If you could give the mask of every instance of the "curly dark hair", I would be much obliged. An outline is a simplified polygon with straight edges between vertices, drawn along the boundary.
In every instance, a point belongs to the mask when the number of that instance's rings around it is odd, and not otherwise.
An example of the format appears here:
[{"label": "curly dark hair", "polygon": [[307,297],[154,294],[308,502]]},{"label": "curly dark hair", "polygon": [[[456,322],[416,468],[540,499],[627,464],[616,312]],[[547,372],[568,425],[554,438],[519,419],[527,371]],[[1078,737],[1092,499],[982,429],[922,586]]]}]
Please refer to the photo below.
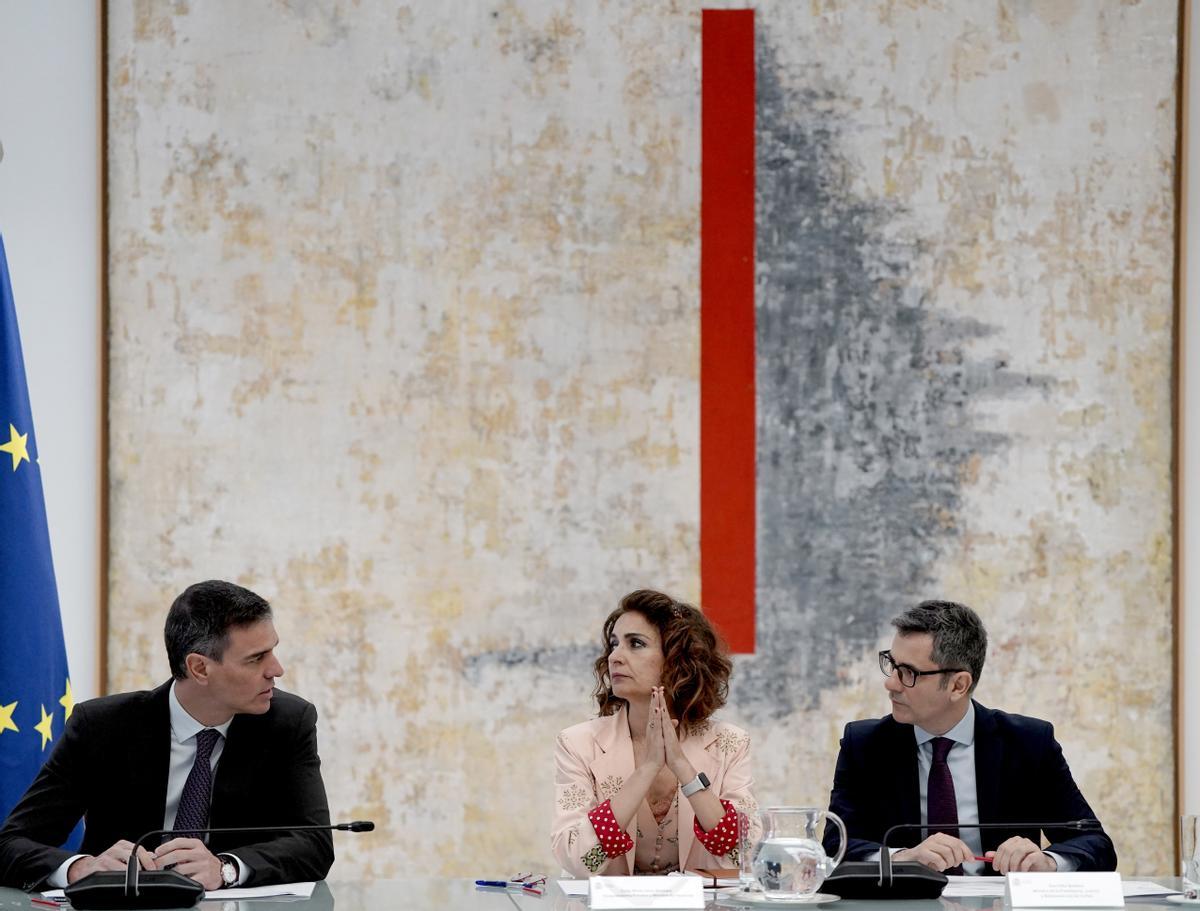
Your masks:
[{"label": "curly dark hair", "polygon": [[668,700],[672,717],[678,720],[681,737],[692,733],[726,702],[732,665],[724,642],[703,614],[695,607],[654,590],[639,590],[626,595],[605,621],[602,630],[602,655],[595,660],[594,669],[597,685],[594,693],[601,716],[611,715],[626,704],[626,700],[615,696],[612,691],[607,659],[612,651],[610,640],[616,621],[627,612],[638,612],[659,631],[664,657],[661,684]]}]

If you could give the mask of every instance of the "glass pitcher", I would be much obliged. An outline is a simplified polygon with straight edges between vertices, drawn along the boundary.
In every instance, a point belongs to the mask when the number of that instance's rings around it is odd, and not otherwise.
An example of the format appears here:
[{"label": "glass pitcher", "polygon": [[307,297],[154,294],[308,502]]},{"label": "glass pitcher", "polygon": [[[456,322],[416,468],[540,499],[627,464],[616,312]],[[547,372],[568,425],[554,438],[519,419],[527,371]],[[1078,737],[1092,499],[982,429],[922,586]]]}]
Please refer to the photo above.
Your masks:
[{"label": "glass pitcher", "polygon": [[[842,860],[848,843],[843,821],[834,813],[815,807],[772,807],[765,810],[765,834],[755,849],[752,870],[766,900],[797,901],[817,892],[827,876]],[[826,855],[818,835],[818,827],[826,818],[834,823],[841,836],[838,851],[832,860]]]}]

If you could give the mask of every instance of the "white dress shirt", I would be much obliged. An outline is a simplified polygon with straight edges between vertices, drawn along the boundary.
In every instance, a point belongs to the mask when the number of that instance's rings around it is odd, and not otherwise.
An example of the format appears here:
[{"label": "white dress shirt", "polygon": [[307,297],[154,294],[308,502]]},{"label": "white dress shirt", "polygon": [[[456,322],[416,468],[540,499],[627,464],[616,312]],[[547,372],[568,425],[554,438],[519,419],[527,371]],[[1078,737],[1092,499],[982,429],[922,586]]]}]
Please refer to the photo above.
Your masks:
[{"label": "white dress shirt", "polygon": [[[176,685],[173,681],[169,693],[171,740],[170,757],[164,815],[163,828],[169,830],[173,828],[186,780],[195,762],[197,750],[197,735],[207,727],[195,719],[183,708],[176,694]],[[232,719],[212,728],[221,734],[215,743],[210,758],[210,767],[214,777]]]},{"label": "white dress shirt", "polygon": [[[207,728],[183,708],[176,694],[176,683],[172,682],[168,696],[170,720],[171,742],[166,795],[162,828],[168,830],[173,828],[185,784],[196,758],[198,733]],[[214,777],[232,719],[212,728],[222,734],[214,745],[210,758],[210,767]],[[63,888],[67,885],[67,870],[74,861],[86,855],[77,854],[65,861],[47,880],[52,887]],[[248,868],[234,855],[226,855],[234,858],[238,871],[237,885],[244,883],[249,874]]]}]

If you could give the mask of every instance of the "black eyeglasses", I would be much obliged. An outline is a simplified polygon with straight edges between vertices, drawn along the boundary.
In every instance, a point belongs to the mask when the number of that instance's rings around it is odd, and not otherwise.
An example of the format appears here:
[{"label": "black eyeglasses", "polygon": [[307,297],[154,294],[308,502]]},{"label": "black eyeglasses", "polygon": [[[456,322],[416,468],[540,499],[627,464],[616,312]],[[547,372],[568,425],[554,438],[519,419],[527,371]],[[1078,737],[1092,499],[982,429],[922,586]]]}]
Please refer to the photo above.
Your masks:
[{"label": "black eyeglasses", "polygon": [[923,676],[964,672],[965,669],[948,668],[920,671],[907,664],[897,664],[889,650],[879,651],[879,666],[884,675],[889,677],[895,674],[903,686],[910,688],[915,686],[919,677]]}]

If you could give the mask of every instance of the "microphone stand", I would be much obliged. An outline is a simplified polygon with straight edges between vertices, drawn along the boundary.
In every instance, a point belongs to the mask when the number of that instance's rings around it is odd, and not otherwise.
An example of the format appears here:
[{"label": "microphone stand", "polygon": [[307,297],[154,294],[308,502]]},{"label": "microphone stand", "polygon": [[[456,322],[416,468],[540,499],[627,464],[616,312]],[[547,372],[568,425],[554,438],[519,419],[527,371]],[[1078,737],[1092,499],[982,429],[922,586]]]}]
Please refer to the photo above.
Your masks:
[{"label": "microphone stand", "polygon": [[893,861],[887,843],[895,832],[916,829],[989,829],[1028,830],[1065,829],[1079,831],[1098,831],[1102,827],[1097,819],[1081,819],[1064,822],[1053,821],[1033,822],[962,823],[952,825],[905,823],[892,826],[885,833],[880,845],[880,861],[843,861],[823,883],[823,887],[843,898],[852,899],[921,899],[938,898],[948,883],[946,875],[915,861]]},{"label": "microphone stand", "polygon": [[893,879],[891,854],[887,849],[887,843],[893,833],[900,830],[936,828],[1009,829],[1031,829],[1040,830],[1048,827],[1084,831],[1100,829],[1099,821],[1094,819],[1083,819],[1060,823],[1039,823],[1017,822],[964,824],[952,826],[910,824],[900,824],[893,826],[886,831],[881,846],[879,865],[879,878],[878,883],[879,887],[892,886]]},{"label": "microphone stand", "polygon": [[76,911],[114,911],[124,909],[173,909],[189,908],[198,902],[206,890],[200,883],[173,870],[140,871],[137,853],[139,848],[157,835],[196,836],[212,834],[325,831],[369,832],[374,830],[374,823],[369,821],[319,825],[224,827],[199,829],[153,830],[142,835],[135,842],[124,872],[112,871],[96,871],[63,890]]}]

